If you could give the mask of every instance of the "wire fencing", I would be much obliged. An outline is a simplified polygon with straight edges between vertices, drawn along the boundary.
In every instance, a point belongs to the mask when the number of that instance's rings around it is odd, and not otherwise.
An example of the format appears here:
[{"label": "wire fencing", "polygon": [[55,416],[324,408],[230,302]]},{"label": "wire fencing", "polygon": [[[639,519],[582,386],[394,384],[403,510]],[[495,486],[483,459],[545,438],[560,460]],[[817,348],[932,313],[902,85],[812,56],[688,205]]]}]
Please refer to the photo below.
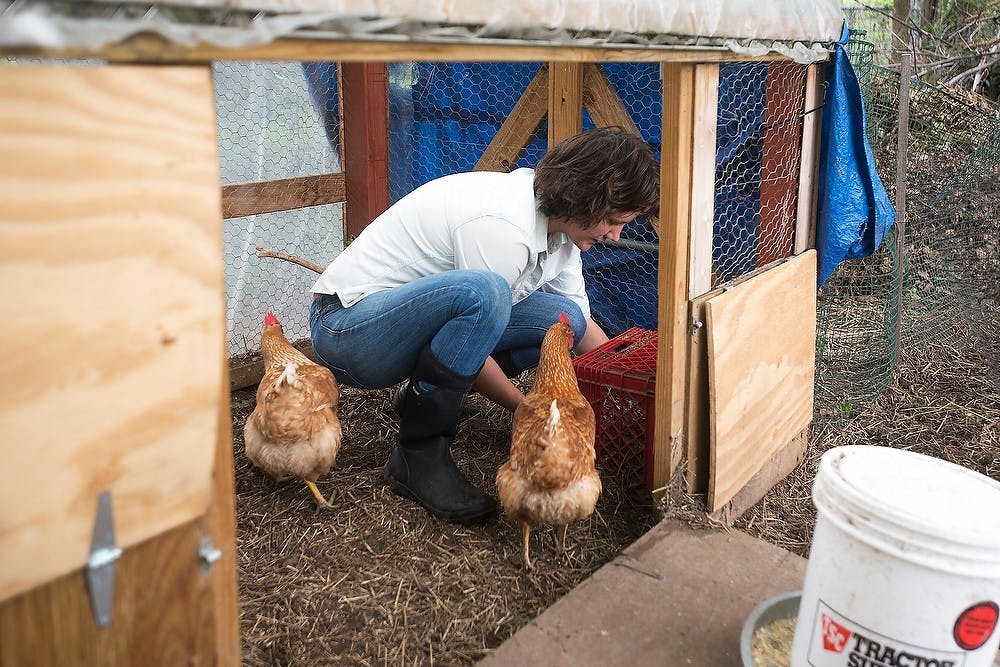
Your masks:
[{"label": "wire fencing", "polygon": [[[906,226],[901,254],[894,226],[872,258],[844,262],[818,293],[816,353],[816,421],[855,415],[890,383],[900,348],[947,336],[958,320],[974,328],[985,304],[997,301],[999,251],[997,234],[1000,126],[995,107],[958,91],[911,82]],[[805,66],[747,62],[720,65],[714,184],[711,289],[792,252],[802,127]],[[525,112],[519,105],[544,70],[544,63],[405,63],[388,65],[390,200],[437,176],[473,168],[510,117]],[[222,186],[340,171],[337,66],[323,73],[297,63],[216,63]],[[264,311],[276,310],[291,338],[307,338],[308,291],[316,275],[301,267],[255,256],[257,245],[295,254],[322,266],[332,260],[345,245],[342,203],[226,219],[225,246],[230,355],[254,352]],[[633,327],[656,329],[658,236],[653,222],[643,220],[627,229],[620,243],[597,246],[583,256],[596,319],[614,336]],[[888,38],[870,43],[867,32],[854,31],[848,48],[865,100],[869,137],[883,181],[895,201],[896,139],[899,113],[899,74],[886,67]],[[657,64],[617,63],[593,67],[584,90],[584,128],[608,123],[608,90],[621,101],[636,129],[659,153],[662,85]],[[522,132],[524,145],[501,147],[506,157],[491,168],[510,169],[533,165],[544,151],[548,126],[543,113]],[[869,27],[887,18],[876,13]]]},{"label": "wire fencing", "polygon": [[[957,89],[932,86],[915,79],[910,82],[909,123],[907,133],[905,225],[901,244],[894,225],[873,257],[844,262],[821,289],[818,299],[816,409],[818,421],[852,416],[872,402],[891,382],[898,355],[908,349],[950,337],[956,327],[976,328],[997,300],[1000,265],[998,193],[1000,182],[1000,109],[991,103]],[[864,32],[854,32],[847,48],[862,87],[870,140],[880,173],[894,201],[898,201],[895,182],[900,93],[900,73],[878,65],[877,49]]]}]

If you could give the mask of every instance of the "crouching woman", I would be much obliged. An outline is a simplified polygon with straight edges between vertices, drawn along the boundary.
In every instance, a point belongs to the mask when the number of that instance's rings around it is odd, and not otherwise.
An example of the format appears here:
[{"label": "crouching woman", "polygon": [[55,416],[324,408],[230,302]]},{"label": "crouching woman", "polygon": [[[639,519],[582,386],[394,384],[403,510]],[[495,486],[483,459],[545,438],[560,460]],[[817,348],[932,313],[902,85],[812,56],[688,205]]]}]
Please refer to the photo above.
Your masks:
[{"label": "crouching woman", "polygon": [[459,522],[479,521],[497,512],[497,501],[467,481],[451,457],[450,449],[466,394],[473,389],[511,411],[525,398],[509,378],[537,365],[545,332],[563,311],[568,314],[580,354],[608,340],[606,333],[591,319],[580,254],[603,240],[617,241],[625,224],[658,208],[659,168],[649,144],[620,128],[605,128],[576,134],[548,151],[534,169],[521,168],[509,173],[473,172],[444,176],[418,187],[379,216],[327,267],[313,287],[310,326],[314,352],[342,384],[369,389],[384,388],[405,381],[401,395],[399,436],[384,469],[387,482],[396,493],[414,500],[438,518]]}]

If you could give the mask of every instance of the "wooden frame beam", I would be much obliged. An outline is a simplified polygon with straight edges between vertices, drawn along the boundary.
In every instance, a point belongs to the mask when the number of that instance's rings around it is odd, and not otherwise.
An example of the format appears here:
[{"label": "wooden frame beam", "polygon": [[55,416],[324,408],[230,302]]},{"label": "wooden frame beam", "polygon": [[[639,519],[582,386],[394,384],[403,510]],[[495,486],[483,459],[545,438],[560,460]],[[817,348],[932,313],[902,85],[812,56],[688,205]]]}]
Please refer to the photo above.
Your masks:
[{"label": "wooden frame beam", "polygon": [[223,218],[230,218],[295,209],[304,207],[345,202],[345,173],[329,173],[317,175],[222,186],[222,208]]},{"label": "wooden frame beam", "polygon": [[690,276],[689,297],[693,299],[712,289],[715,190],[719,72],[719,64],[712,63],[695,65],[695,117],[693,133],[691,224],[690,265]]},{"label": "wooden frame beam", "polygon": [[388,82],[385,63],[381,62],[342,63],[340,80],[342,88],[341,108],[343,114],[344,160],[346,202],[344,218],[344,244],[357,237],[368,224],[389,207],[388,127]]},{"label": "wooden frame beam", "polygon": [[550,62],[549,66],[548,87],[548,147],[552,147],[569,137],[579,133],[582,129],[583,93],[583,67],[578,63]]},{"label": "wooden frame beam", "polygon": [[618,125],[638,135],[641,133],[621,99],[599,65],[593,63],[584,64],[583,103],[595,125],[599,127]]},{"label": "wooden frame beam", "polygon": [[805,85],[805,94],[803,108],[803,123],[795,234],[794,239],[794,254],[800,254],[806,250],[815,246],[816,200],[817,194],[820,140],[820,130],[822,123],[822,108],[824,100],[825,67],[824,63],[816,63],[808,66]]},{"label": "wooden frame beam", "polygon": [[662,157],[661,161],[658,302],[658,348],[655,405],[655,447],[653,480],[654,490],[667,485],[682,455],[685,420],[687,367],[688,264],[691,200],[694,115],[695,117],[694,92],[695,66],[689,63],[667,63],[663,67]]},{"label": "wooden frame beam", "polygon": [[476,164],[473,170],[494,171],[509,171],[513,169],[521,155],[548,111],[548,66],[543,64],[507,117]]},{"label": "wooden frame beam", "polygon": [[522,43],[504,44],[501,40],[455,43],[408,40],[350,40],[283,38],[264,44],[235,48],[228,48],[206,44],[189,46],[169,42],[156,34],[142,33],[118,43],[96,48],[77,48],[55,49],[20,47],[1,47],[0,55],[69,58],[98,58],[114,62],[194,63],[205,64],[220,60],[359,62],[437,61],[574,62],[701,62],[787,60],[784,56],[769,54],[761,56],[742,56],[727,49],[709,47],[693,48],[677,47],[536,45]]}]

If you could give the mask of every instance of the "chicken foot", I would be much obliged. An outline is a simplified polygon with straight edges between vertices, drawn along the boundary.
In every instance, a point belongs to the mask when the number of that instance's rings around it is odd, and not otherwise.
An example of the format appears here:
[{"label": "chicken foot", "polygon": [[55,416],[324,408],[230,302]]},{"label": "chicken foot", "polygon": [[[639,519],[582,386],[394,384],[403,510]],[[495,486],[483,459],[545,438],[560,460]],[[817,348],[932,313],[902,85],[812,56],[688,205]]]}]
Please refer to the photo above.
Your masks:
[{"label": "chicken foot", "polygon": [[529,570],[534,569],[529,556],[529,539],[531,528],[530,523],[522,521],[523,546],[523,555],[526,568]]},{"label": "chicken foot", "polygon": [[[318,509],[334,509],[334,507],[322,494],[314,482],[307,480],[303,480],[305,481],[317,502]],[[331,494],[331,501],[335,496],[335,494]]]}]

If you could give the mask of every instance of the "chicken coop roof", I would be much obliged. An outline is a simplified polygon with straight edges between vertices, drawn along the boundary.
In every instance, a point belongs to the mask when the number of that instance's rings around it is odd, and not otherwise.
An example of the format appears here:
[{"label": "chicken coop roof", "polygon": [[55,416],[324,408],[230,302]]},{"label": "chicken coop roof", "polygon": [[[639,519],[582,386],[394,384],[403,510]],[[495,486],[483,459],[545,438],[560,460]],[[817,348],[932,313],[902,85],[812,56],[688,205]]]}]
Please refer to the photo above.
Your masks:
[{"label": "chicken coop roof", "polygon": [[200,42],[223,48],[237,48],[265,44],[284,37],[422,42],[463,42],[492,41],[554,45],[653,48],[724,48],[743,55],[756,56],[776,52],[806,63],[825,58],[829,46],[840,37],[843,20],[839,0],[713,0],[709,2],[683,2],[656,0],[511,0],[502,3],[479,0],[175,0],[169,3],[95,0],[16,0],[0,13],[0,47],[99,48],[143,32],[154,32],[170,42],[191,46]]}]

